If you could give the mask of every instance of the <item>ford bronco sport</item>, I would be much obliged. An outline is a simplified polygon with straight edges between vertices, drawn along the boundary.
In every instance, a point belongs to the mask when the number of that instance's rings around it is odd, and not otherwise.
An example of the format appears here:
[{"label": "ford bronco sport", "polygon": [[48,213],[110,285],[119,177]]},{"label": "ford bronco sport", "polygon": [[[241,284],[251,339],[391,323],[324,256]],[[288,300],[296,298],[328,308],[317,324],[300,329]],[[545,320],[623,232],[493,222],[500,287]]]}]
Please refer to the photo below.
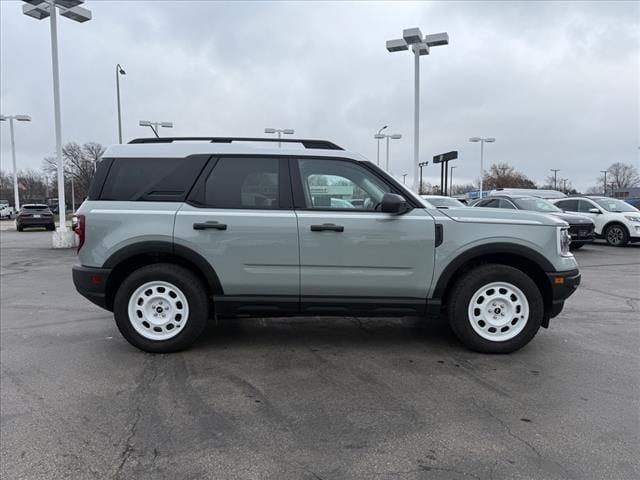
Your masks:
[{"label": "ford bronco sport", "polygon": [[[95,304],[113,312],[118,329],[132,345],[149,352],[174,352],[193,344],[213,316],[405,316],[438,317],[445,311],[454,333],[466,346],[479,352],[508,353],[523,347],[562,310],[565,301],[581,282],[576,262],[569,250],[568,224],[559,219],[533,212],[474,208],[437,209],[425,202],[371,162],[328,141],[206,137],[141,139],[109,147],[100,161],[87,198],[78,211],[79,265],[72,268],[76,289]],[[274,140],[282,142],[283,148],[272,148]]]}]

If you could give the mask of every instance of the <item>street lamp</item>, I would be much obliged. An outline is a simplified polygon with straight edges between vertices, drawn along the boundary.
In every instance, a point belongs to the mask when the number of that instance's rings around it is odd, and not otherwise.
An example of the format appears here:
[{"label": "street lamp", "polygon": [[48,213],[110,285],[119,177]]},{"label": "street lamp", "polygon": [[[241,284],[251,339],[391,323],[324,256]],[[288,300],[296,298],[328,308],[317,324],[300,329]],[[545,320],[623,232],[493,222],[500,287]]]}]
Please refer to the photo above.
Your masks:
[{"label": "street lamp", "polygon": [[141,121],[140,120],[139,125],[144,127],[145,126],[150,127],[156,136],[156,138],[159,138],[158,132],[158,128],[160,127],[167,128],[173,128],[173,122],[157,122],[145,121]]},{"label": "street lamp", "polygon": [[554,190],[557,190],[557,172],[562,171],[559,169],[550,169],[550,171],[554,172]]},{"label": "street lamp", "polygon": [[418,193],[419,195],[422,194],[423,181],[423,177],[422,173],[423,171],[423,167],[425,167],[427,166],[429,162],[427,161],[426,161],[418,164],[419,168],[419,174],[420,178],[419,183],[419,189]]},{"label": "street lamp", "polygon": [[17,176],[16,159],[15,149],[14,130],[13,123],[14,119],[17,121],[30,122],[32,118],[28,115],[0,115],[0,121],[4,121],[8,120],[10,125],[10,133],[12,157],[13,175],[14,199],[14,204],[15,212],[19,212],[20,206],[18,184]]},{"label": "street lamp", "polygon": [[453,169],[457,168],[458,167],[454,165],[450,167],[450,189],[449,194],[453,194],[453,189],[452,191],[453,183]]},{"label": "street lamp", "polygon": [[386,139],[386,170],[388,173],[389,169],[389,143],[390,139],[401,139],[403,135],[399,134],[383,134],[377,133],[379,134],[374,135],[374,138],[378,140],[378,142],[382,139]]},{"label": "street lamp", "polygon": [[283,134],[287,134],[291,135],[295,133],[294,129],[281,129],[269,128],[265,128],[264,131],[265,134],[272,134],[277,133],[278,137],[278,148],[281,148],[281,142],[280,142],[282,133]]},{"label": "street lamp", "polygon": [[60,220],[58,229],[53,238],[53,248],[63,248],[73,246],[74,242],[74,235],[68,235],[65,217],[64,167],[62,153],[62,144],[60,98],[57,39],[57,15],[56,8],[60,9],[61,15],[72,20],[82,23],[92,18],[91,11],[79,6],[85,0],[24,0],[23,13],[28,16],[41,20],[50,17],[50,23],[54,103],[54,108],[58,189],[58,204]]},{"label": "street lamp", "polygon": [[390,40],[386,41],[386,48],[390,53],[407,50],[410,44],[414,55],[414,148],[413,174],[414,172],[414,189],[418,188],[419,139],[419,89],[420,83],[419,72],[419,62],[420,56],[429,54],[430,47],[448,45],[449,38],[446,32],[422,36],[420,28],[411,28],[403,30],[403,38]]},{"label": "street lamp", "polygon": [[386,125],[379,129],[379,130],[375,136],[374,134],[374,137],[377,141],[377,165],[379,166],[380,146],[380,140],[385,137],[380,133],[384,130],[389,126]]},{"label": "street lamp", "polygon": [[126,75],[125,71],[120,64],[116,64],[116,79],[117,101],[118,127],[119,143],[122,144],[122,132],[121,115],[121,111],[120,92],[119,79],[120,75]]},{"label": "street lamp", "polygon": [[406,176],[409,174],[404,173],[406,174],[402,174],[403,180],[403,184],[406,184]]},{"label": "street lamp", "polygon": [[483,177],[484,173],[483,168],[483,161],[484,143],[492,143],[496,141],[496,139],[492,137],[488,137],[484,138],[480,137],[473,137],[468,140],[474,143],[480,142],[481,144],[480,170],[480,187],[479,198],[482,199],[483,187]]}]

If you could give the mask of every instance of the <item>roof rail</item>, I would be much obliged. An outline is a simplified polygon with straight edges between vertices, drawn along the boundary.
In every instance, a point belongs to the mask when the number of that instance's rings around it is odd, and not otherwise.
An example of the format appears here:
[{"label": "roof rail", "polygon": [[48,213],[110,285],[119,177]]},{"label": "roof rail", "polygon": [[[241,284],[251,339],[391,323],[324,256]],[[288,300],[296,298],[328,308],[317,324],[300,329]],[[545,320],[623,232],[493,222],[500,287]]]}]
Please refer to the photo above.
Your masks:
[{"label": "roof rail", "polygon": [[299,139],[256,138],[246,137],[162,137],[158,138],[137,138],[127,142],[130,144],[143,144],[170,143],[182,141],[204,141],[212,143],[252,142],[259,142],[300,143],[307,149],[343,150],[343,148],[329,141],[323,140]]}]

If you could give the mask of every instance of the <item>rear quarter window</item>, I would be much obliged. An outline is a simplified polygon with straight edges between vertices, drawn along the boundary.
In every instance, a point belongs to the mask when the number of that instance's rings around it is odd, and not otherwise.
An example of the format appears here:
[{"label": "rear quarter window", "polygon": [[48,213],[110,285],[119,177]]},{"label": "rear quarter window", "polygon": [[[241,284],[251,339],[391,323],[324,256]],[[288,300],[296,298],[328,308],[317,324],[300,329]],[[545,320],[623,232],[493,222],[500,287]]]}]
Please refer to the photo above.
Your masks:
[{"label": "rear quarter window", "polygon": [[199,155],[183,158],[121,158],[113,159],[105,176],[104,184],[99,195],[99,200],[126,201],[184,201],[199,174],[208,160],[208,156]]}]

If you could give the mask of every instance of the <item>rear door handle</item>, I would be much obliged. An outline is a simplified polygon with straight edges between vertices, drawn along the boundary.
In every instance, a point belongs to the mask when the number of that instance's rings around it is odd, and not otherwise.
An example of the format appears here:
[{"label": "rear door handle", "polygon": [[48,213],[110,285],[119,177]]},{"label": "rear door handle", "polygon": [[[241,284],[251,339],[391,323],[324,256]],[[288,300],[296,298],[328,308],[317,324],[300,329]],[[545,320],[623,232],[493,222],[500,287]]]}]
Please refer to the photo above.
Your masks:
[{"label": "rear door handle", "polygon": [[207,221],[209,222],[199,223],[194,223],[193,225],[193,229],[196,230],[204,230],[208,229],[223,230],[227,230],[227,226],[226,224],[222,224],[216,221]]},{"label": "rear door handle", "polygon": [[322,231],[328,231],[341,232],[345,231],[343,226],[329,223],[324,223],[326,224],[316,225],[312,225],[310,226],[310,230],[315,232]]}]

